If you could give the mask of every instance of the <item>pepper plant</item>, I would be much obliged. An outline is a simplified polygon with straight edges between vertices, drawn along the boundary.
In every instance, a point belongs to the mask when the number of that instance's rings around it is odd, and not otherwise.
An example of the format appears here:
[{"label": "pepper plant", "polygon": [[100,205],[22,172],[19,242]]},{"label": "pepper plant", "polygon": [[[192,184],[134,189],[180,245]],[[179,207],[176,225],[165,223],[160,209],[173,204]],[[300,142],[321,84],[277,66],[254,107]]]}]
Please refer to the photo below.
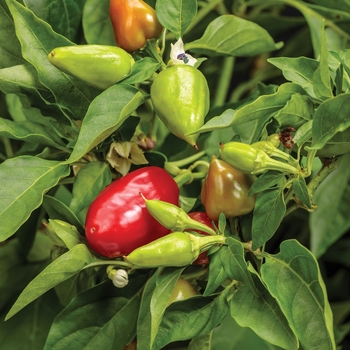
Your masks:
[{"label": "pepper plant", "polygon": [[[124,349],[134,347],[143,350],[174,349],[289,349],[347,349],[350,345],[350,289],[349,285],[350,225],[350,5],[349,1],[321,0],[122,0],[0,0],[0,106],[0,342],[3,349]],[[198,219],[196,213],[203,213],[204,221]]]}]

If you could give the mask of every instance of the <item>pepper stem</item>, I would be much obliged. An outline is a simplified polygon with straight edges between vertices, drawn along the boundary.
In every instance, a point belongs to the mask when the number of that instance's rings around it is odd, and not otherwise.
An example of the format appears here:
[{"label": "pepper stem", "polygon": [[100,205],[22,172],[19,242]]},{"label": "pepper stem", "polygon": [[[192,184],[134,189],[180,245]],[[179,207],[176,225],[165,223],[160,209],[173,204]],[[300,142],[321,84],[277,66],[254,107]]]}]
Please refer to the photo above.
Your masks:
[{"label": "pepper stem", "polygon": [[296,175],[300,174],[301,170],[289,164],[278,161],[271,158],[263,151],[261,150],[257,150],[256,169],[250,173],[253,174],[258,174],[263,172],[266,170],[274,170],[289,173]]},{"label": "pepper stem", "polygon": [[199,253],[205,252],[206,251],[212,246],[216,244],[225,245],[226,243],[226,237],[222,235],[208,236],[197,236],[190,234],[189,237],[191,240],[193,251],[199,251]]}]

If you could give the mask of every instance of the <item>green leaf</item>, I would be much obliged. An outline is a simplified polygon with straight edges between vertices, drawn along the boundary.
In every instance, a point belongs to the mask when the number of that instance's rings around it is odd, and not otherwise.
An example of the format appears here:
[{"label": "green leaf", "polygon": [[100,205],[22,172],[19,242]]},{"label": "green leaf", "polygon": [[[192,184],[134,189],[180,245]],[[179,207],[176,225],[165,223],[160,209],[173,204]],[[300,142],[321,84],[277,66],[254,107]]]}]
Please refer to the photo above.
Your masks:
[{"label": "green leaf", "polygon": [[252,247],[253,251],[260,247],[272,237],[278,228],[283,218],[286,211],[286,207],[283,195],[283,188],[273,188],[259,193],[256,200],[255,208],[253,212],[252,235]]},{"label": "green leaf", "polygon": [[4,349],[21,349],[25,350],[34,349],[43,349],[48,334],[52,323],[57,314],[61,311],[62,307],[54,291],[50,291],[40,298],[36,300],[12,318],[4,323],[5,312],[0,313],[1,323],[0,331],[1,347]]},{"label": "green leaf", "polygon": [[181,38],[192,21],[196,15],[197,11],[197,0],[176,0],[172,1],[164,0],[157,0],[156,5],[156,9],[157,17],[160,23],[167,29],[175,35],[176,39]]},{"label": "green leaf", "polygon": [[[130,276],[129,284],[123,288],[117,288],[108,280],[77,295],[72,301],[56,318],[52,326],[44,349],[57,350],[70,348],[74,345],[75,348],[83,349],[98,347],[105,349],[109,349],[122,350],[133,338],[136,332],[136,326],[138,310],[141,298],[142,288],[147,278],[147,274],[141,274],[137,273],[137,276]],[[87,317],[87,315],[93,315],[96,317]]]},{"label": "green leaf", "polygon": [[193,337],[189,344],[187,350],[211,350],[211,345],[212,331],[206,335]]},{"label": "green leaf", "polygon": [[314,108],[313,104],[308,96],[302,95],[299,93],[297,93],[292,95],[290,100],[286,104],[286,105],[275,114],[274,117],[278,122],[282,130],[285,127],[293,127],[297,129],[311,119],[312,119],[314,112]]},{"label": "green leaf", "polygon": [[57,236],[58,236],[62,243],[64,244],[63,247],[68,247],[66,248],[71,249],[75,246],[80,243],[82,243],[82,238],[80,234],[75,227],[63,221],[59,220],[55,220],[49,219],[49,223]]},{"label": "green leaf", "polygon": [[231,286],[228,286],[221,294],[214,299],[211,297],[195,297],[179,302],[174,303],[167,308],[159,328],[157,336],[152,350],[161,349],[167,344],[174,341],[191,339],[196,336],[203,336],[208,334],[213,329],[218,326],[225,317],[228,311],[227,298],[234,293]]},{"label": "green leaf", "polygon": [[70,250],[55,260],[49,265],[37,276],[29,283],[20,295],[6,316],[6,320],[9,319],[26,306],[43,294],[57,285],[66,280],[70,277],[78,273],[89,264],[99,260],[93,256],[84,244],[76,245]]},{"label": "green leaf", "polygon": [[113,46],[116,44],[115,41],[112,24],[109,15],[109,0],[86,0],[83,11],[82,23],[84,34],[87,44],[109,45]]},{"label": "green leaf", "polygon": [[263,191],[271,188],[278,184],[283,185],[285,182],[285,175],[278,171],[270,171],[272,170],[264,172],[260,175],[252,185],[249,190],[248,195],[250,196],[256,193],[263,192]]},{"label": "green leaf", "polygon": [[321,37],[320,44],[320,56],[319,60],[320,64],[316,70],[313,77],[314,87],[315,96],[323,100],[333,97],[331,82],[330,72],[328,66],[328,52],[326,40],[324,30],[324,25],[322,25],[320,32]]},{"label": "green leaf", "polygon": [[132,68],[131,74],[121,81],[124,84],[130,84],[130,85],[144,82],[152,77],[155,71],[160,67],[160,63],[157,63],[156,61],[149,57],[145,57],[140,60],[136,61]]},{"label": "green leaf", "polygon": [[254,101],[245,105],[237,110],[228,109],[220,115],[209,120],[206,124],[195,132],[205,132],[231,126],[237,127],[235,126],[253,121],[260,121],[263,125],[267,123],[272,116],[279,110],[285,107],[287,103],[295,93],[303,93],[303,89],[298,85],[291,83],[286,83],[281,85],[276,93],[267,95],[263,95],[259,97]]},{"label": "green leaf", "polygon": [[283,46],[282,42],[276,43],[265,29],[253,22],[231,15],[223,15],[218,17],[209,24],[201,38],[185,45],[185,49],[192,51],[200,55],[215,56],[235,56],[239,57],[254,56],[267,52],[279,49]]},{"label": "green leaf", "polygon": [[299,348],[299,344],[295,335],[289,326],[287,320],[276,301],[262,283],[258,274],[250,267],[251,273],[256,290],[252,292],[251,288],[245,285],[241,286],[229,301],[231,315],[241,327],[249,327],[264,340],[272,344],[288,350],[295,350]]},{"label": "green leaf", "polygon": [[72,192],[73,196],[72,200],[70,204],[70,208],[73,212],[78,213],[85,208],[89,206],[96,197],[107,185],[111,183],[112,179],[112,175],[107,163],[96,161],[87,164],[82,167],[79,171],[74,182]]},{"label": "green leaf", "polygon": [[317,98],[314,92],[313,81],[313,77],[315,72],[319,66],[319,62],[317,60],[305,57],[296,57],[298,58],[290,57],[277,57],[275,58],[269,58],[268,62],[272,64],[278,68],[282,70],[283,76],[289,81],[293,83],[298,84],[311,96]]},{"label": "green leaf", "polygon": [[318,107],[315,113],[312,128],[313,137],[311,149],[322,149],[325,145],[336,133],[344,131],[350,127],[350,120],[348,111],[350,107],[350,93],[339,95],[324,102]]},{"label": "green leaf", "polygon": [[47,56],[51,50],[57,47],[73,45],[71,41],[54,32],[49,24],[36,17],[34,13],[16,1],[12,0],[6,0],[15,22],[16,33],[21,43],[23,57],[35,67],[38,73],[40,82],[52,92],[59,107],[73,119],[83,119],[88,107],[91,102],[97,95],[99,91],[88,86],[79,80],[62,72],[54,66],[48,61]]},{"label": "green leaf", "polygon": [[228,279],[229,276],[225,270],[223,266],[221,258],[222,250],[226,249],[225,247],[221,247],[218,251],[213,254],[210,254],[209,259],[210,259],[209,270],[208,282],[206,286],[205,290],[203,294],[204,296],[208,296],[214,293],[222,284],[224,282]]},{"label": "green leaf", "polygon": [[227,315],[220,325],[213,330],[212,342],[212,346],[211,350],[235,350],[239,349],[244,350],[251,350],[255,349],[264,350],[281,350],[281,348],[273,345],[267,342],[261,338],[251,329],[247,327],[240,327],[236,321],[229,315]]},{"label": "green leaf", "polygon": [[125,120],[144,102],[145,98],[143,94],[137,89],[131,86],[122,84],[116,84],[101,93],[91,104],[83,121],[77,142],[71,155],[67,162],[70,163],[77,161],[92,149],[104,140],[120,127]]},{"label": "green leaf", "polygon": [[69,175],[69,166],[60,162],[40,159],[40,158],[28,156],[21,156],[4,161],[0,166],[0,241],[3,241],[15,233],[20,226],[28,219],[32,211],[40,206],[43,200],[44,193],[56,185],[61,178]]},{"label": "green leaf", "polygon": [[261,268],[261,272],[263,281],[272,295],[277,301],[281,309],[298,338],[303,349],[307,350],[320,349],[320,350],[329,349],[336,350],[333,330],[332,315],[327,296],[326,290],[316,259],[308,250],[295,240],[287,240],[281,243],[280,252],[276,255],[265,254],[266,261]]},{"label": "green leaf", "polygon": [[159,268],[148,281],[144,290],[137,324],[137,330],[138,346],[142,349],[152,349],[162,318],[172,293],[174,287],[184,268]]},{"label": "green leaf", "polygon": [[312,205],[310,196],[305,180],[305,178],[301,176],[297,176],[299,177],[293,179],[292,186],[293,191],[294,189],[295,194],[299,200],[309,208],[311,208],[311,204]]},{"label": "green leaf", "polygon": [[222,247],[217,254],[220,255],[222,264],[229,278],[239,282],[238,289],[229,301],[231,315],[241,327],[251,327],[257,335],[271,343],[282,347],[286,349],[297,349],[297,341],[277,303],[270,295],[262,284],[256,273],[249,270],[245,260],[243,247],[240,242],[231,238],[227,238],[227,246]]},{"label": "green leaf", "polygon": [[48,106],[43,106],[43,100],[54,101],[52,94],[39,82],[37,73],[34,67],[30,64],[23,64],[0,70],[0,88],[4,93],[9,94],[13,93],[19,96],[24,108],[36,107],[42,110],[53,109]]},{"label": "green leaf", "polygon": [[33,11],[37,17],[50,24],[54,31],[66,37],[70,40],[74,41],[78,40],[80,34],[80,30],[82,10],[85,0],[76,0],[72,1],[66,0],[55,2],[50,1],[52,0],[43,0],[39,1],[35,0],[26,0],[25,3],[26,7]]},{"label": "green leaf", "polygon": [[350,203],[350,169],[349,165],[350,159],[350,153],[347,153],[343,158],[339,167],[324,180],[317,189],[314,196],[314,202],[317,206],[317,210],[310,215],[310,221],[311,241],[310,239],[311,250],[317,258],[321,257],[332,244],[339,240],[342,235],[347,232],[350,227],[350,219],[348,214],[348,210]]},{"label": "green leaf", "polygon": [[5,0],[0,0],[0,30],[1,34],[0,39],[0,45],[1,53],[0,68],[4,68],[22,64],[26,63],[21,54],[21,47],[19,42],[15,34],[14,25],[13,21],[7,7]]},{"label": "green leaf", "polygon": [[0,121],[0,136],[1,136],[13,139],[22,140],[28,142],[32,142],[54,147],[62,150],[66,150],[65,146],[60,137],[51,129],[47,127],[42,124],[30,121],[21,121],[17,122],[1,118]]},{"label": "green leaf", "polygon": [[84,233],[84,229],[82,224],[79,219],[74,212],[69,209],[65,204],[56,198],[48,195],[44,195],[43,205],[46,211],[51,219],[56,219],[64,221],[69,223],[73,225],[77,228],[79,232]]}]

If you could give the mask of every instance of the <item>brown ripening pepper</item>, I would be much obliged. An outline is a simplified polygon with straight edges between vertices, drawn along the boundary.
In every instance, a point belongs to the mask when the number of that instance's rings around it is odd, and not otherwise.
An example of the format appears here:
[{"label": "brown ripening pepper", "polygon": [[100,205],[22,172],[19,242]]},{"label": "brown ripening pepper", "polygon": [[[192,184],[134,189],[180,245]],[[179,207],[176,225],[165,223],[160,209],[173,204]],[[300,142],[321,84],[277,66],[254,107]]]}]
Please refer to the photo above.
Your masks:
[{"label": "brown ripening pepper", "polygon": [[213,155],[209,168],[207,176],[204,181],[201,194],[201,200],[206,210],[208,217],[213,220],[218,220],[220,213],[224,214],[226,218],[232,218],[248,214],[253,210],[255,205],[256,195],[248,196],[249,189],[256,179],[255,175],[244,174],[234,168],[223,160],[219,160]]}]

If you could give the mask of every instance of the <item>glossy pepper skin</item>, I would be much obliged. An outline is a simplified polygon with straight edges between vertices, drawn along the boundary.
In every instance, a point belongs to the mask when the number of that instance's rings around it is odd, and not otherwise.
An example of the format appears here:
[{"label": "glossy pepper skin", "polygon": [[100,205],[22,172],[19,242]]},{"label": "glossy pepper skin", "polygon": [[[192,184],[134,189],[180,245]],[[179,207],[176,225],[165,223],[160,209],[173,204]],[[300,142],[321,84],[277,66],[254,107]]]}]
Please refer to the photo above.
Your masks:
[{"label": "glossy pepper skin", "polygon": [[156,113],[168,128],[170,132],[197,148],[196,143],[199,134],[188,135],[203,126],[205,117],[208,112],[210,95],[208,85],[205,77],[198,69],[188,65],[175,65],[164,70],[156,76],[151,87],[150,95]]},{"label": "glossy pepper skin", "polygon": [[187,232],[173,232],[150,243],[136,249],[127,256],[123,258],[132,264],[134,269],[165,267],[180,267],[188,265],[198,258],[199,254],[209,249],[212,245],[219,244],[225,244],[226,240],[224,236],[219,235],[213,236],[196,236]]},{"label": "glossy pepper skin", "polygon": [[146,44],[146,40],[159,37],[163,29],[156,16],[156,13],[154,9],[142,0],[110,0],[110,5],[109,12],[114,32],[115,39],[118,46],[129,52],[132,52],[142,48]]},{"label": "glossy pepper skin", "polygon": [[254,209],[256,196],[248,196],[248,192],[251,186],[254,182],[256,178],[255,176],[242,173],[224,161],[220,160],[213,156],[209,166],[208,174],[204,181],[201,194],[201,200],[206,210],[208,217],[213,220],[218,220],[220,213],[224,214],[226,218],[232,218],[248,214]]},{"label": "glossy pepper skin", "polygon": [[[212,223],[212,221],[208,216],[206,212],[192,212],[188,214],[192,219],[207,226],[212,229],[213,228]],[[200,265],[204,266],[209,264],[209,259],[207,256],[207,252],[204,252],[199,255],[199,257],[191,264],[196,265]],[[200,230],[190,228],[187,230],[192,231],[199,233],[203,235],[207,235],[209,234],[205,232]]]},{"label": "glossy pepper skin", "polygon": [[78,78],[90,85],[102,90],[106,89],[116,83],[130,74],[134,64],[134,60],[131,55],[124,50],[115,46],[101,45],[72,45],[74,46],[57,47],[48,54],[48,61],[62,71]]},{"label": "glossy pepper skin", "polygon": [[148,212],[144,199],[140,196],[140,192],[144,193],[149,198],[163,200],[178,206],[179,196],[179,189],[176,183],[170,175],[162,168],[154,166],[148,166],[131,172],[121,178],[114,181],[102,191],[92,203],[87,212],[85,228],[87,242],[91,249],[103,256],[108,258],[112,258],[128,254],[139,247],[155,240],[169,233],[170,230],[164,227],[155,220]]}]

